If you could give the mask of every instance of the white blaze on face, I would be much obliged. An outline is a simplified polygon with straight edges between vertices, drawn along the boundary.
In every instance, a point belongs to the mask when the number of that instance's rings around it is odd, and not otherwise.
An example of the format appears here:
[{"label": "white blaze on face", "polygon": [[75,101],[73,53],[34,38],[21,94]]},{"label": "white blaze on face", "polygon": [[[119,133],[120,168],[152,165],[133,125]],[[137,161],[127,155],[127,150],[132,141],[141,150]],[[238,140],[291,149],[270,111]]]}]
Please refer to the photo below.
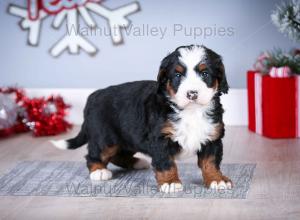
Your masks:
[{"label": "white blaze on face", "polygon": [[[211,100],[215,93],[215,91],[213,88],[209,88],[203,80],[197,73],[194,68],[200,63],[200,61],[204,60],[206,55],[205,51],[206,50],[202,47],[195,46],[190,49],[184,48],[179,49],[180,56],[179,59],[180,62],[185,65],[186,69],[186,73],[185,77],[182,77],[181,82],[175,95],[171,100],[179,106],[179,107],[183,108],[189,104],[194,103],[202,105],[207,105]],[[187,98],[187,92],[191,90],[198,91],[198,98],[193,101]]]}]

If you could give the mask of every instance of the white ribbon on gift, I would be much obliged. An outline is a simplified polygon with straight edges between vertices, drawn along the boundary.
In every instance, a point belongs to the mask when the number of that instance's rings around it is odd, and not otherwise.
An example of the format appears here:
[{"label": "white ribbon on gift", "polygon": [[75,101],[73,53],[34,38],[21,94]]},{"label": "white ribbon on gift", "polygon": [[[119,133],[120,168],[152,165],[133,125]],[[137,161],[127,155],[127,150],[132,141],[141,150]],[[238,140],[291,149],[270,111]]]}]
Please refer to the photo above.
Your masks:
[{"label": "white ribbon on gift", "polygon": [[296,131],[297,137],[300,137],[300,76],[295,77],[297,78],[296,83],[296,116],[297,124],[296,129],[297,129]]},{"label": "white ribbon on gift", "polygon": [[258,134],[262,135],[262,98],[262,75],[259,73],[255,73],[254,82],[255,80],[255,130]]}]

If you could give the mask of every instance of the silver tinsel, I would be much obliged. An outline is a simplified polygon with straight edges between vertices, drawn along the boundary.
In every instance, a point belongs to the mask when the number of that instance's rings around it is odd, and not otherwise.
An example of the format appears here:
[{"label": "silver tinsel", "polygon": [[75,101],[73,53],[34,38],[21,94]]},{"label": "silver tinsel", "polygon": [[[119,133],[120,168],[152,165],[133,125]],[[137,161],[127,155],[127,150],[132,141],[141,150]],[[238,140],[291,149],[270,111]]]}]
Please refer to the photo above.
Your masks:
[{"label": "silver tinsel", "polygon": [[15,102],[13,98],[9,95],[3,94],[0,93],[0,129],[4,129],[12,127],[16,122],[18,114],[18,106]]}]

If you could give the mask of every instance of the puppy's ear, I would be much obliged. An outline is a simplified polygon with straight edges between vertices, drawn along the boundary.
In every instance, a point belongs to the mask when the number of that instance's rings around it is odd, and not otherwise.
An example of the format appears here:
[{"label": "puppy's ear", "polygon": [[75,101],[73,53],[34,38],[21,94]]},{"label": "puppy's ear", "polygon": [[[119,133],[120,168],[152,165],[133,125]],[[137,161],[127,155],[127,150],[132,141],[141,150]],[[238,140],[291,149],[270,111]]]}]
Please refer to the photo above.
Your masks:
[{"label": "puppy's ear", "polygon": [[158,87],[158,91],[157,89],[158,94],[163,94],[165,93],[166,85],[168,80],[167,75],[167,70],[164,68],[160,67],[159,72],[157,77]]},{"label": "puppy's ear", "polygon": [[166,69],[165,69],[161,67],[160,66],[159,72],[157,78],[158,83],[161,84],[165,83],[167,80],[167,76],[166,76],[167,74]]},{"label": "puppy's ear", "polygon": [[175,51],[167,55],[161,62],[160,69],[159,67],[159,72],[157,77],[157,81],[159,86],[159,92],[161,92],[165,90],[166,89],[166,85],[168,81],[169,73],[176,62],[178,62],[178,51],[175,50]]},{"label": "puppy's ear", "polygon": [[206,50],[209,58],[212,62],[213,63],[211,63],[214,68],[214,71],[217,78],[218,86],[218,90],[220,94],[225,94],[228,92],[229,88],[229,86],[227,82],[224,65],[222,59],[222,57],[218,54],[210,49],[205,47]]},{"label": "puppy's ear", "polygon": [[157,78],[157,82],[158,80],[159,85],[165,84],[167,81],[167,74],[168,68],[171,62],[172,54],[167,55],[163,60],[162,60],[159,68],[159,72]]},{"label": "puppy's ear", "polygon": [[218,76],[218,85],[219,83],[218,89],[221,93],[225,94],[228,93],[229,87],[229,85],[228,85],[226,77],[224,64],[223,63],[221,58],[218,62],[217,66]]}]

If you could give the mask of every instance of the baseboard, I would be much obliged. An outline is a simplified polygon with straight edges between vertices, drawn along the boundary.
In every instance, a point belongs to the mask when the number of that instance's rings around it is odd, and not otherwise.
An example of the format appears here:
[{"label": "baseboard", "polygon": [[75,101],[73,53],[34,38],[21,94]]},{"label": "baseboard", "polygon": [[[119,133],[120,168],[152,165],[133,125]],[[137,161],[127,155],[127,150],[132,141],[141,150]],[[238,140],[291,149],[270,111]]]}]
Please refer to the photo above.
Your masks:
[{"label": "baseboard", "polygon": [[[81,124],[83,120],[83,109],[85,105],[88,95],[92,93],[96,89],[63,89],[57,88],[51,89],[29,88],[25,90],[30,97],[36,97],[47,96],[52,94],[56,95],[59,94],[64,98],[66,102],[72,105],[68,118],[72,123],[77,124]],[[225,111],[224,117],[224,121],[226,125],[247,125],[248,121],[247,106],[247,89],[231,89],[230,92],[222,97],[222,101]]]}]

